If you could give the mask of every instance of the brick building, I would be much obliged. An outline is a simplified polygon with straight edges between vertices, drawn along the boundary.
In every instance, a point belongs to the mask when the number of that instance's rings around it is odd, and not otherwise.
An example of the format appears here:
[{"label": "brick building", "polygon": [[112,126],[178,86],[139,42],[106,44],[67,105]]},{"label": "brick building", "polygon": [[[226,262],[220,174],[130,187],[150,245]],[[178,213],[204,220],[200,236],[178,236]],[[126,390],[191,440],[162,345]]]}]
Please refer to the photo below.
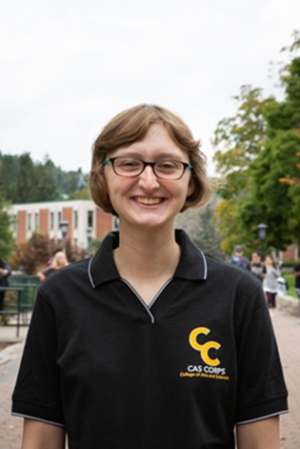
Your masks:
[{"label": "brick building", "polygon": [[96,206],[92,200],[67,200],[65,201],[45,202],[22,204],[15,204],[10,207],[10,213],[14,219],[13,225],[17,243],[25,242],[31,236],[34,231],[40,232],[52,239],[61,239],[62,236],[59,224],[62,220],[68,221],[68,232],[66,238],[75,246],[82,248],[88,248],[88,235],[93,239],[101,239],[110,231],[114,228],[114,217],[110,214],[103,212],[100,208]]},{"label": "brick building", "polygon": [[286,250],[286,251],[280,253],[280,259],[284,262],[294,261],[298,260],[298,257],[300,257],[300,252],[297,247],[296,245],[290,245]]}]

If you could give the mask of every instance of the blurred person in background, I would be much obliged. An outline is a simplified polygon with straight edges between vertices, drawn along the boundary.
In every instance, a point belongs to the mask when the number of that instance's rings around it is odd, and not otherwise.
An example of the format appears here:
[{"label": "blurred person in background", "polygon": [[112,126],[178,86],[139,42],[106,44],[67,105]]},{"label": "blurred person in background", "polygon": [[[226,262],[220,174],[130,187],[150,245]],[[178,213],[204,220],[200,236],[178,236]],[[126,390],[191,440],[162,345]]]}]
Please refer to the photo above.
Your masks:
[{"label": "blurred person in background", "polygon": [[243,248],[239,245],[238,244],[235,248],[234,255],[230,261],[230,263],[238,267],[245,269],[249,269],[249,259],[243,255]]},{"label": "blurred person in background", "polygon": [[266,257],[264,270],[263,271],[263,289],[265,293],[268,307],[270,309],[276,308],[276,296],[278,289],[277,279],[280,277],[280,271],[277,267],[274,259],[270,253]]},{"label": "blurred person in background", "polygon": [[42,282],[44,280],[56,271],[63,267],[67,266],[69,264],[68,263],[65,252],[61,251],[59,251],[54,254],[53,260],[51,265],[47,267],[43,270],[38,273],[37,275]]},{"label": "blurred person in background", "polygon": [[249,269],[252,274],[258,278],[261,282],[263,281],[263,277],[264,265],[261,260],[261,256],[260,252],[256,251],[255,250],[252,254],[252,257],[249,265]]}]

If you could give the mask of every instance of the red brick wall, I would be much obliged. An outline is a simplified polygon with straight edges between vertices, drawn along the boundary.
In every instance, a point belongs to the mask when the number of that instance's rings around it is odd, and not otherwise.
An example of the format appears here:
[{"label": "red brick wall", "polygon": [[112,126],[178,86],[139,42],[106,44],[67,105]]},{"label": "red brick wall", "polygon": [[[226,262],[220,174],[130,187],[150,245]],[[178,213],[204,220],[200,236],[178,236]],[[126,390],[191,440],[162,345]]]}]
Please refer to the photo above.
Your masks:
[{"label": "red brick wall", "polygon": [[106,213],[101,209],[97,207],[96,210],[96,238],[98,239],[102,239],[106,234],[112,230],[112,222],[113,218],[111,213]]},{"label": "red brick wall", "polygon": [[65,207],[67,208],[63,208],[62,215],[62,219],[65,220],[69,222],[67,235],[66,239],[70,241],[72,241],[73,219],[73,208],[71,207]]},{"label": "red brick wall", "polygon": [[26,211],[24,210],[20,210],[22,211],[18,211],[17,218],[17,243],[22,243],[26,241]]},{"label": "red brick wall", "polygon": [[294,245],[290,245],[286,250],[284,253],[283,251],[281,256],[283,262],[293,261],[297,260],[297,249]]},{"label": "red brick wall", "polygon": [[40,232],[44,234],[44,235],[48,235],[49,233],[49,209],[40,209],[40,227],[39,225]]}]

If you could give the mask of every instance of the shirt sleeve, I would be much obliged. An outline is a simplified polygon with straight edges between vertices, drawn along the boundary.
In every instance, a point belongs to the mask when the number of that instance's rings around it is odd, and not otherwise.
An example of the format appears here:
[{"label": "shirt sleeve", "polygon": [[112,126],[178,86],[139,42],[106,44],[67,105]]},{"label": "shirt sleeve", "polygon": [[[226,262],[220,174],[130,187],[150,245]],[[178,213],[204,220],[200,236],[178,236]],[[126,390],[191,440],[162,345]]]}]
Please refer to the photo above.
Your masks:
[{"label": "shirt sleeve", "polygon": [[237,424],[243,424],[281,414],[287,412],[287,392],[285,384],[278,350],[272,325],[263,292],[260,287],[247,301],[244,307],[240,308],[240,316],[237,318],[239,322],[236,339],[238,362],[237,405],[236,420]]},{"label": "shirt sleeve", "polygon": [[60,370],[57,362],[58,342],[56,331],[56,324],[55,313],[47,299],[39,291],[36,301],[21,363],[20,368],[12,398],[13,400],[12,413],[15,414],[63,426],[64,424],[64,417],[61,397],[60,376]]}]

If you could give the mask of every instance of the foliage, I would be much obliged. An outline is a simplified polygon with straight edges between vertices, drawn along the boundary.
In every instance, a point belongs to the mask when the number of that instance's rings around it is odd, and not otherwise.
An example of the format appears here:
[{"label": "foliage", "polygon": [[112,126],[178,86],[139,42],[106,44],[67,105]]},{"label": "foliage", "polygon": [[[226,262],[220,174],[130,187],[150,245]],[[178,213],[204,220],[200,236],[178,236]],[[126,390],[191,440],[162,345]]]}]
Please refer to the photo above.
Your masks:
[{"label": "foliage", "polygon": [[216,199],[203,208],[199,209],[191,208],[187,210],[176,218],[176,227],[183,229],[187,232],[195,244],[204,252],[223,259],[224,255],[221,249],[221,244],[222,238],[216,226],[214,218],[214,212],[216,201]]},{"label": "foliage", "polygon": [[[28,275],[36,274],[41,269],[42,269],[57,250],[62,250],[62,241],[60,240],[50,239],[42,233],[33,233],[29,240],[26,242],[16,245],[11,260],[12,267],[16,269],[22,267],[23,272]],[[67,258],[70,263],[83,259],[87,256],[87,251],[73,246],[68,239],[66,251]]]},{"label": "foliage", "polygon": [[266,122],[263,113],[263,108],[266,102],[262,97],[261,89],[253,88],[247,84],[241,87],[240,94],[234,97],[238,104],[237,114],[234,117],[226,118],[219,122],[215,131],[212,143],[216,150],[214,158],[217,164],[217,172],[226,177],[226,183],[219,189],[219,193],[225,198],[231,198],[245,189],[248,189],[248,179],[246,175],[250,164],[265,143],[266,139],[265,133],[266,127]]},{"label": "foliage", "polygon": [[266,244],[273,247],[284,250],[289,243],[299,241],[300,225],[299,209],[300,189],[293,184],[287,182],[293,175],[297,176],[297,153],[300,146],[300,135],[294,130],[287,131],[278,131],[274,138],[265,147],[258,156],[251,168],[251,173],[253,181],[251,196],[249,200],[245,201],[240,211],[240,217],[244,227],[251,227],[260,222],[264,222],[268,227]]},{"label": "foliage", "polygon": [[[295,242],[300,244],[300,219],[299,215],[300,205],[300,58],[293,57],[290,63],[284,66],[279,75],[286,94],[284,100],[280,103],[274,98],[263,99],[261,90],[242,85],[241,94],[237,98],[240,103],[235,117],[221,120],[218,125],[213,142],[216,148],[215,158],[219,174],[227,180],[218,191],[223,200],[217,209],[220,231],[226,236],[221,247],[228,254],[233,248],[233,244],[246,242],[246,246],[254,248],[259,244],[257,237],[257,224],[262,222],[268,225],[266,246],[284,250],[288,244]],[[300,36],[297,31],[294,35],[294,42],[287,50],[294,51],[300,48]]]},{"label": "foliage", "polygon": [[70,193],[69,195],[69,199],[91,199],[91,196],[90,191],[88,187],[85,187],[80,190],[75,190],[75,191]]},{"label": "foliage", "polygon": [[86,192],[88,181],[88,175],[82,173],[81,169],[74,171],[65,172],[55,165],[46,154],[43,162],[34,162],[28,152],[18,156],[5,155],[0,152],[0,193],[6,200],[16,204],[21,203],[48,201],[53,201],[69,197],[74,199],[89,197]]},{"label": "foliage", "polygon": [[288,282],[289,286],[288,292],[287,293],[288,295],[293,297],[294,298],[298,298],[298,296],[295,289],[295,278],[293,274],[291,273],[285,273],[283,277]]},{"label": "foliage", "polygon": [[14,240],[13,233],[10,227],[12,220],[6,209],[7,206],[0,197],[0,257],[4,259],[8,258],[12,251],[13,247]]},{"label": "foliage", "polygon": [[224,119],[219,122],[212,142],[216,149],[215,158],[217,165],[217,170],[222,177],[217,192],[223,200],[218,205],[216,209],[218,227],[224,238],[221,245],[222,250],[228,255],[232,255],[234,247],[238,244],[242,244],[246,255],[250,253],[253,247],[257,247],[258,243],[256,238],[253,234],[253,230],[243,226],[240,217],[240,209],[244,202],[249,198],[251,189],[251,179],[249,175],[249,168],[252,162],[257,156],[266,142],[266,121],[263,114],[263,109],[268,101],[263,100],[261,90],[246,86],[242,86],[239,95],[234,97],[238,104],[237,112],[235,116],[228,119]]},{"label": "foliage", "polygon": [[33,233],[30,239],[26,242],[16,245],[13,256],[12,255],[11,263],[14,268],[21,268],[24,273],[28,275],[36,274],[38,268],[46,263],[49,259],[51,255],[49,241],[48,237],[42,234],[38,233]]},{"label": "foliage", "polygon": [[287,261],[282,263],[281,267],[284,268],[292,268],[299,263],[298,262],[297,260],[293,261]]},{"label": "foliage", "polygon": [[[84,259],[88,257],[88,253],[86,248],[81,248],[72,245],[70,240],[67,239],[66,246],[66,253],[68,262],[71,263]],[[57,249],[57,241],[55,241],[51,240],[52,246],[55,245]],[[60,240],[59,242],[59,246],[61,246],[62,242]]]},{"label": "foliage", "polygon": [[95,253],[99,248],[103,240],[104,239],[91,239],[91,249],[92,253]]},{"label": "foliage", "polygon": [[239,197],[237,197],[235,202],[234,198],[221,200],[216,208],[216,213],[217,219],[216,221],[219,231],[224,237],[221,243],[221,250],[228,256],[232,256],[235,245],[242,245],[243,247],[244,254],[249,257],[254,248],[259,248],[259,244],[256,238],[249,239],[249,229],[245,230],[242,226],[239,214],[240,208]]}]

